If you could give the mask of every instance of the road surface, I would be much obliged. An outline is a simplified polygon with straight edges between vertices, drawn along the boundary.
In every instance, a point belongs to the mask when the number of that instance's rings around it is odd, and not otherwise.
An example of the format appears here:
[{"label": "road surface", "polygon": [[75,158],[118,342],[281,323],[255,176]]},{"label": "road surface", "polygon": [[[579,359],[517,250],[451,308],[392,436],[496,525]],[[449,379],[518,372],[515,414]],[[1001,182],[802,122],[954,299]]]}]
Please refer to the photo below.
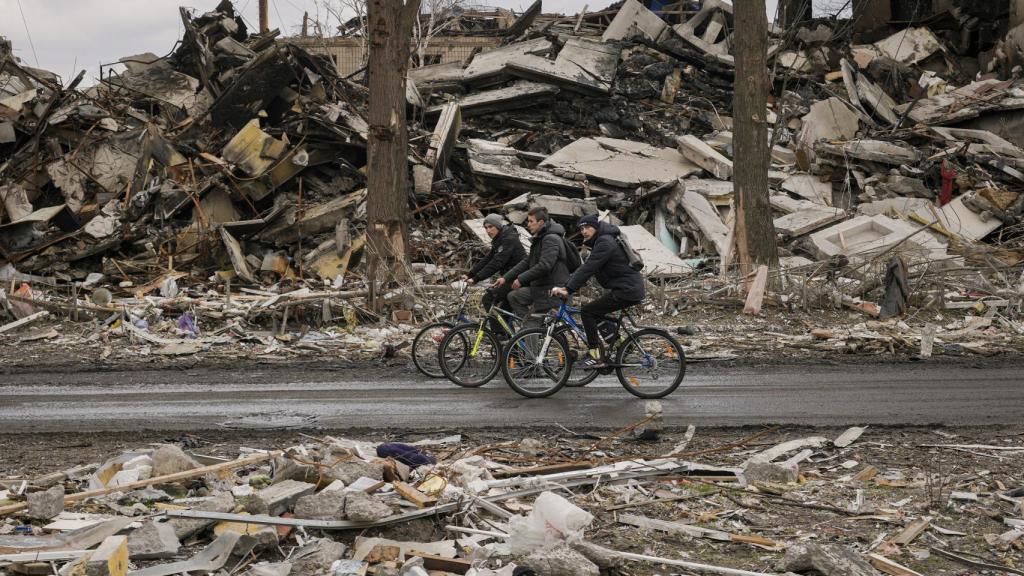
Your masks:
[{"label": "road surface", "polygon": [[[461,389],[445,381],[426,379],[404,370],[316,370],[282,367],[255,367],[246,369],[216,369],[7,374],[0,385],[0,432],[105,431],[149,429],[189,431],[224,427],[250,429],[282,427],[452,429],[561,425],[570,428],[602,428],[622,426],[643,417],[644,402],[629,395],[611,376],[582,389],[565,388],[552,398],[531,400],[520,397],[497,380],[480,389]],[[862,424],[930,424],[971,425],[1018,424],[1024,413],[1024,366],[1004,365],[993,368],[914,364],[825,366],[784,366],[728,368],[711,364],[693,364],[677,393],[662,401],[667,424],[713,426],[776,424],[831,425]]]}]

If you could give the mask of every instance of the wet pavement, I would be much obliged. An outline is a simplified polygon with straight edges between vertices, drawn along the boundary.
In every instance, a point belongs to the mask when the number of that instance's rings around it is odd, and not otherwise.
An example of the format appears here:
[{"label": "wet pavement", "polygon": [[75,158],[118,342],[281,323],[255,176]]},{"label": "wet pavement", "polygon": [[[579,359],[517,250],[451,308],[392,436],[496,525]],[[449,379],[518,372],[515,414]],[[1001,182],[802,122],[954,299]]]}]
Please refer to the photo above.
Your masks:
[{"label": "wet pavement", "polygon": [[[39,372],[5,376],[0,387],[0,432],[164,430],[311,428],[479,428],[558,425],[583,428],[618,427],[643,417],[644,401],[627,394],[614,377],[603,378],[583,389],[565,388],[552,398],[531,400],[519,397],[498,378],[480,389],[461,389],[445,381],[426,379],[410,370],[377,368],[333,370],[263,366],[184,370]],[[1024,411],[1024,365],[996,364],[993,368],[910,363],[821,366],[728,367],[711,364],[691,364],[684,384],[663,402],[667,425],[735,426],[767,424],[838,425],[853,424],[909,424],[988,425],[1018,423]]]}]

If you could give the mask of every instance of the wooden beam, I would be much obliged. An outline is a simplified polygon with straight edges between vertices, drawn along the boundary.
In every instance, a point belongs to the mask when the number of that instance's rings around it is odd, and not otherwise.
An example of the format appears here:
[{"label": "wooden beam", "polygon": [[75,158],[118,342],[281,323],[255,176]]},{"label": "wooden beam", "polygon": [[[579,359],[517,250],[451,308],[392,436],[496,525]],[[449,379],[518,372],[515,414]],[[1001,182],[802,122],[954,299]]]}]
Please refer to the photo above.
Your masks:
[{"label": "wooden beam", "polygon": [[[204,475],[261,463],[283,454],[279,451],[272,451],[227,462],[161,476],[108,488],[74,493],[65,495],[64,500],[65,505],[74,502],[115,492],[128,491],[156,484],[169,483],[199,477]],[[0,516],[6,515],[23,510],[27,508],[27,501],[0,507]]]}]

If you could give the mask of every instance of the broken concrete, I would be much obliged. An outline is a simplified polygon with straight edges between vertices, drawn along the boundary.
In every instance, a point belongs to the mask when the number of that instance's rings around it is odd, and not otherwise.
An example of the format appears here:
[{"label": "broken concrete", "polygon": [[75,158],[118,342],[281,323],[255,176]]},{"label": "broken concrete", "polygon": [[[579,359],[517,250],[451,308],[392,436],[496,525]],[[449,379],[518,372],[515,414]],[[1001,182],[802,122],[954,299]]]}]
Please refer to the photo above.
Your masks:
[{"label": "broken concrete", "polygon": [[268,515],[278,515],[291,510],[299,498],[312,494],[317,485],[293,480],[285,480],[258,491],[257,498],[265,505]]},{"label": "broken concrete", "polygon": [[186,454],[177,446],[168,444],[164,444],[157,447],[151,456],[153,469],[152,474],[156,476],[160,476],[182,472],[200,467],[202,465]]},{"label": "broken concrete", "polygon": [[629,187],[647,183],[664,184],[697,172],[699,168],[681,155],[677,150],[655,147],[644,143],[610,138],[597,137],[580,139],[564,147],[540,163],[539,167],[559,171],[565,174],[582,174],[612,186]]},{"label": "broken concrete", "polygon": [[352,491],[350,492],[344,492],[344,507],[346,519],[357,522],[373,522],[388,517],[392,513],[390,507],[385,504],[375,497],[364,492],[358,491]]},{"label": "broken concrete", "polygon": [[29,493],[27,497],[28,505],[28,515],[32,518],[42,520],[49,520],[55,517],[63,511],[64,507],[64,488],[62,484],[58,484],[44,491],[34,492]]},{"label": "broken concrete", "polygon": [[128,535],[128,549],[129,557],[133,560],[146,560],[165,559],[174,557],[178,554],[181,544],[175,533],[175,527],[169,522],[158,522],[153,519],[144,523],[141,527],[134,530]]},{"label": "broken concrete", "polygon": [[318,493],[301,497],[296,501],[293,512],[297,518],[323,519],[338,520],[345,519],[345,507],[346,493],[340,490],[324,490]]}]

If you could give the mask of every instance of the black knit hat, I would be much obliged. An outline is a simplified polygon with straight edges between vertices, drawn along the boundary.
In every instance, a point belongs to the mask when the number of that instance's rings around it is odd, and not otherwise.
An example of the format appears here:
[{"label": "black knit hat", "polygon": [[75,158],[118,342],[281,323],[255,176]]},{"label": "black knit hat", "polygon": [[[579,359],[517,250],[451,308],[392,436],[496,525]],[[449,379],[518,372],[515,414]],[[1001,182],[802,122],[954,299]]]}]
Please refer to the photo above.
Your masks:
[{"label": "black knit hat", "polygon": [[580,218],[578,222],[578,227],[589,226],[597,228],[599,224],[598,215],[596,214],[587,214]]}]

